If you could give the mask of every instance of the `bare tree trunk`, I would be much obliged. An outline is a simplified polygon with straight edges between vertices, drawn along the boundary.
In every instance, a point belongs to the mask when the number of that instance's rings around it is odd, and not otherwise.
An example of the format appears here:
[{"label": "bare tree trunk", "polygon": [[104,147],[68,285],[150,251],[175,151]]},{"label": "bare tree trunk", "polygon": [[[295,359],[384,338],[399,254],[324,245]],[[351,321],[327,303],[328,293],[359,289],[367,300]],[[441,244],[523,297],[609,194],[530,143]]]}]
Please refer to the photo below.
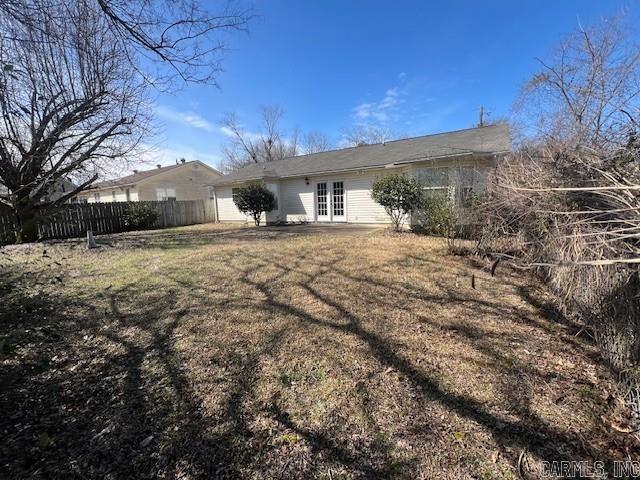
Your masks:
[{"label": "bare tree trunk", "polygon": [[37,213],[28,202],[28,199],[20,199],[15,206],[15,214],[17,222],[16,239],[16,243],[23,243],[34,242],[38,240]]}]

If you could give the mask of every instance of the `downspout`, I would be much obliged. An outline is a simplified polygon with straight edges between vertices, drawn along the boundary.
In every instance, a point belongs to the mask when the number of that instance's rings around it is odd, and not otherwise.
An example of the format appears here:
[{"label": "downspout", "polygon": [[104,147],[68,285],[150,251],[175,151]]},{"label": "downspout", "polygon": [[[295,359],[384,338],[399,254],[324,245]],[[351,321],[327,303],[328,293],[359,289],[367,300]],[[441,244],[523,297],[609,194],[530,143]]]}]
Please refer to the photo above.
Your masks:
[{"label": "downspout", "polygon": [[214,213],[214,223],[219,223],[218,209],[217,198],[217,193],[215,185],[213,188],[213,192],[214,198],[213,197]]}]

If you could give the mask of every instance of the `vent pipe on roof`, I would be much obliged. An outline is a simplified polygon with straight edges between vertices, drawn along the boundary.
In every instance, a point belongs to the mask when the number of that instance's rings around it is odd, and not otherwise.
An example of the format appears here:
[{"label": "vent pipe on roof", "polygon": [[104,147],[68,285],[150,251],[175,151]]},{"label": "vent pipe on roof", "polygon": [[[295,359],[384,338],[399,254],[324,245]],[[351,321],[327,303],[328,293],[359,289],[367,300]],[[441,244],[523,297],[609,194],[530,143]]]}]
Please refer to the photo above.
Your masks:
[{"label": "vent pipe on roof", "polygon": [[157,164],[156,166],[159,170],[161,168],[161,164]]},{"label": "vent pipe on roof", "polygon": [[135,169],[133,171],[134,175],[135,174],[139,173],[139,170]]}]

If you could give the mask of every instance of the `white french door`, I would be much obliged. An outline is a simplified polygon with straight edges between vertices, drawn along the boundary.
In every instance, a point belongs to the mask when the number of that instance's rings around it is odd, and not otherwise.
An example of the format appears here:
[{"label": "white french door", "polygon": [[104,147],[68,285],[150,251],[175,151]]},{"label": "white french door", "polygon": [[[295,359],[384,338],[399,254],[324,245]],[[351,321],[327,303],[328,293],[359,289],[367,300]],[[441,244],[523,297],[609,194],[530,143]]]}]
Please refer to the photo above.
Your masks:
[{"label": "white french door", "polygon": [[342,221],[346,221],[345,197],[344,182],[342,181],[332,181],[332,220],[337,222]]},{"label": "white french door", "polygon": [[328,189],[328,182],[320,182],[316,184],[316,213],[317,221],[331,221],[330,202],[330,193]]},{"label": "white french door", "polygon": [[316,221],[335,222],[346,221],[346,203],[344,181],[325,181],[316,183],[315,199],[316,201]]}]

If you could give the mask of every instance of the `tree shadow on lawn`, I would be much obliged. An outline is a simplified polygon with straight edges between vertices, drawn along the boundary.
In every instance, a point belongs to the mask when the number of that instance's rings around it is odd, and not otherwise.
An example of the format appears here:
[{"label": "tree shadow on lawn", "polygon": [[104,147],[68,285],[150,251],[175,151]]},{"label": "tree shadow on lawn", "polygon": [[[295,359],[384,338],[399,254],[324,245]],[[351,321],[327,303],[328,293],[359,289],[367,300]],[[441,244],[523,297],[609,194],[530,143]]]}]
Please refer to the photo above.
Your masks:
[{"label": "tree shadow on lawn", "polygon": [[[501,340],[462,320],[448,327],[458,339],[504,367],[506,380],[499,387],[510,407],[510,417],[495,414],[487,404],[443,387],[436,371],[430,373],[402,354],[402,344],[341,301],[339,293],[321,287],[333,275],[359,286],[363,298],[372,305],[411,313],[406,300],[416,298],[430,305],[467,305],[467,311],[503,316],[537,326],[535,321],[498,302],[487,302],[440,284],[438,293],[385,281],[364,273],[354,274],[340,267],[341,256],[315,257],[303,254],[293,260],[284,257],[250,258],[248,268],[235,268],[243,293],[232,299],[224,298],[225,291],[182,279],[166,278],[174,286],[152,292],[134,284],[86,298],[41,294],[37,297],[14,290],[4,314],[20,310],[24,315],[0,319],[15,349],[3,362],[2,383],[5,389],[0,405],[4,412],[0,470],[6,477],[65,478],[215,478],[312,476],[331,464],[361,478],[410,477],[421,475],[416,459],[397,460],[385,439],[366,445],[354,444],[326,429],[312,428],[293,417],[276,395],[259,411],[249,407],[261,378],[261,361],[282,349],[290,337],[309,333],[308,327],[346,335],[362,345],[381,370],[392,370],[405,379],[420,408],[434,402],[457,416],[477,424],[492,436],[505,458],[516,464],[518,451],[527,450],[543,461],[589,458],[606,459],[606,451],[584,451],[581,438],[572,432],[559,430],[530,410],[531,384],[508,370],[524,371],[538,382],[541,372],[513,361]],[[236,340],[244,354],[228,349],[220,357],[213,345],[205,344],[200,354],[216,363],[204,377],[195,378],[182,351],[177,348],[187,316],[192,337],[197,340],[198,324],[193,321],[210,309],[234,308],[246,311],[248,325],[257,311],[267,311],[293,320],[269,327],[259,341],[247,335]],[[289,458],[273,445],[274,434],[293,431],[311,448],[310,462],[299,461],[293,449]],[[280,294],[289,277],[297,279],[293,284],[333,316],[327,317],[309,310],[293,297],[283,300]],[[415,433],[427,440],[434,432],[439,419],[432,418],[433,425],[417,424]],[[273,432],[257,430],[253,424],[260,417],[269,417],[275,424]],[[368,397],[367,382],[362,381],[354,400]],[[218,410],[204,408],[212,394],[221,405]],[[377,420],[371,415],[367,418],[375,432]],[[424,314],[420,319],[442,329]]]},{"label": "tree shadow on lawn", "polygon": [[[302,322],[341,332],[355,337],[364,343],[381,366],[391,368],[406,377],[426,402],[435,401],[456,414],[480,425],[490,432],[506,457],[515,462],[514,450],[532,452],[539,460],[552,461],[569,459],[608,460],[608,452],[593,447],[587,450],[582,437],[570,431],[561,431],[533,412],[528,403],[532,396],[531,385],[523,381],[517,372],[522,371],[532,375],[535,383],[544,381],[546,375],[527,365],[518,365],[508,354],[508,350],[495,345],[497,338],[487,337],[482,330],[463,322],[454,322],[451,328],[472,347],[503,366],[505,382],[498,387],[511,406],[510,413],[518,416],[515,420],[493,414],[488,406],[472,398],[443,389],[437,378],[431,376],[398,353],[399,348],[391,339],[365,327],[364,319],[353,313],[341,303],[314,286],[321,274],[309,275],[307,280],[299,284],[310,296],[334,310],[345,323],[333,322],[289,303],[278,300],[271,290],[272,281],[258,282],[245,272],[241,272],[242,282],[254,288],[266,297],[265,303],[272,309],[297,317]],[[468,312],[476,316],[479,308],[486,313],[513,319],[541,328],[538,320],[527,317],[509,307],[504,307],[498,302],[486,302],[439,285],[444,292],[436,295],[431,292],[422,291],[417,295],[423,300],[431,303],[454,304],[469,304]],[[371,289],[382,288],[398,292],[397,286],[377,280],[354,276],[339,269],[340,259],[331,259],[323,263],[317,262],[318,270],[340,275],[351,280],[368,284],[368,298],[377,298]],[[304,271],[293,268],[289,264],[271,263],[283,272],[305,275]],[[317,436],[312,436],[314,444],[332,444],[328,437],[320,441]],[[286,412],[277,411],[277,418],[287,418]],[[299,426],[297,431],[305,437],[305,429]],[[291,421],[287,420],[289,428],[296,428]],[[576,350],[584,346],[575,341]],[[402,310],[402,302],[398,302],[397,307]]]},{"label": "tree shadow on lawn", "polygon": [[[239,406],[250,390],[258,359],[277,346],[283,332],[276,331],[248,356],[233,358],[234,371],[227,374],[231,379],[223,414],[224,426],[203,414],[201,401],[185,371],[184,362],[173,348],[175,331],[188,311],[177,305],[175,291],[146,292],[133,285],[113,291],[104,292],[111,310],[92,314],[107,302],[84,302],[76,298],[40,294],[35,299],[14,289],[10,305],[5,304],[0,320],[7,340],[1,377],[4,393],[1,398],[3,443],[1,448],[0,477],[9,478],[239,478],[244,455],[252,454],[242,446],[250,434]],[[42,316],[10,317],[11,311],[39,312]],[[72,310],[79,315],[68,316]]]}]

